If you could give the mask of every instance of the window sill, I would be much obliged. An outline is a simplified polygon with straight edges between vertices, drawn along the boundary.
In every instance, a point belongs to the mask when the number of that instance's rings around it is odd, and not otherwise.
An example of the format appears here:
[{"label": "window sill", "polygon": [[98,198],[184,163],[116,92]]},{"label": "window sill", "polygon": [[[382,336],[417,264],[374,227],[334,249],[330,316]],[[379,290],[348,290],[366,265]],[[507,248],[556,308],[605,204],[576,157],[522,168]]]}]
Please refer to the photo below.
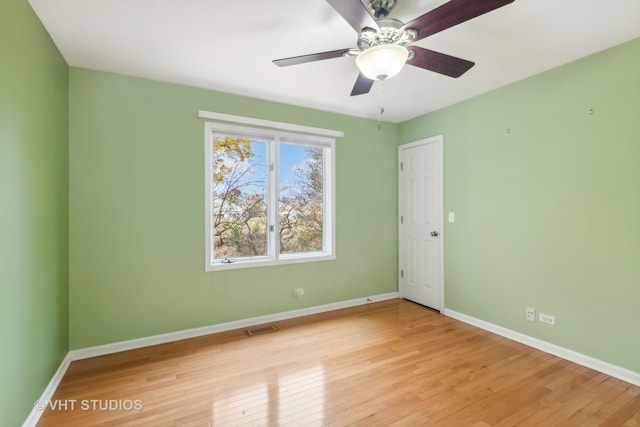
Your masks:
[{"label": "window sill", "polygon": [[276,260],[272,259],[263,259],[241,260],[235,261],[231,263],[222,263],[221,261],[217,261],[213,264],[206,266],[205,271],[207,272],[229,270],[249,268],[274,266],[283,265],[316,262],[327,261],[336,259],[335,254],[325,254],[319,253],[311,255],[310,254],[300,255],[282,255],[280,259]]}]

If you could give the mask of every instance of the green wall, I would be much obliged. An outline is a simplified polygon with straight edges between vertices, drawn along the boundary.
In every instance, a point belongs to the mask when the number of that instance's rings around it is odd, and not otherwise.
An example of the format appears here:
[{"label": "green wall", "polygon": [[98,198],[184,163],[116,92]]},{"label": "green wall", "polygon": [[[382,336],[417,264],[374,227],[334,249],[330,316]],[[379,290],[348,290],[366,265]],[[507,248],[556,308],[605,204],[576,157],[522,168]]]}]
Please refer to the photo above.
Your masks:
[{"label": "green wall", "polygon": [[[450,107],[401,124],[399,128],[399,143],[406,143],[436,134],[445,134],[445,211],[456,212],[456,222],[445,226],[446,286],[446,307],[519,332],[640,372],[640,341],[638,333],[638,305],[640,297],[640,39],[633,41]],[[527,322],[524,314],[526,305],[556,316],[556,326]]]},{"label": "green wall", "polygon": [[[396,125],[386,124],[378,131],[377,122],[209,91],[81,69],[70,68],[70,348],[80,348],[214,324],[395,291],[397,287],[397,230]],[[198,109],[345,131],[345,137],[336,141],[337,260],[333,261],[204,273],[204,121],[196,118]],[[297,300],[290,295],[295,287],[305,287],[305,295]]]},{"label": "green wall", "polygon": [[57,369],[68,349],[68,82],[68,67],[25,0],[1,0],[0,5],[0,337],[2,343],[0,358],[0,425],[7,426],[21,425]]}]

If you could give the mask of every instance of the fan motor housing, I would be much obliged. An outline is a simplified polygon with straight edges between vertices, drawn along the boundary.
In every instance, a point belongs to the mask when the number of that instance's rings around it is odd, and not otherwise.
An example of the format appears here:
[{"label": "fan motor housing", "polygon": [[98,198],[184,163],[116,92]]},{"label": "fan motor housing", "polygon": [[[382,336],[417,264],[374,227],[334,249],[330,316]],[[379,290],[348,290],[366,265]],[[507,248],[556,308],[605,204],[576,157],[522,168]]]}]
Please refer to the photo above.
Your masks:
[{"label": "fan motor housing", "polygon": [[417,33],[415,30],[409,29],[403,31],[401,28],[404,24],[400,21],[392,19],[386,19],[384,20],[378,20],[379,30],[367,27],[363,28],[359,36],[357,43],[358,48],[362,51],[375,46],[385,44],[397,44],[404,45],[410,42],[416,37]]}]

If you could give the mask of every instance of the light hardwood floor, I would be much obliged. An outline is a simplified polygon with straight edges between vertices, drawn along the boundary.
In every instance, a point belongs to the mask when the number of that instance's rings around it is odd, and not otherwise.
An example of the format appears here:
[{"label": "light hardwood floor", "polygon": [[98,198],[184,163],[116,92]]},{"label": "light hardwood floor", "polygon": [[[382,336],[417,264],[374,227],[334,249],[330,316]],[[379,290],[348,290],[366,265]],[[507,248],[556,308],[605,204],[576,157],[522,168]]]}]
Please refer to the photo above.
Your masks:
[{"label": "light hardwood floor", "polygon": [[[422,306],[398,299],[275,323],[279,331],[250,337],[242,330],[223,333],[73,362],[53,398],[52,404],[66,404],[66,408],[46,409],[38,426],[308,426],[401,426],[408,425],[431,426],[640,426],[640,388],[446,317]],[[140,405],[142,410],[125,410]]]}]

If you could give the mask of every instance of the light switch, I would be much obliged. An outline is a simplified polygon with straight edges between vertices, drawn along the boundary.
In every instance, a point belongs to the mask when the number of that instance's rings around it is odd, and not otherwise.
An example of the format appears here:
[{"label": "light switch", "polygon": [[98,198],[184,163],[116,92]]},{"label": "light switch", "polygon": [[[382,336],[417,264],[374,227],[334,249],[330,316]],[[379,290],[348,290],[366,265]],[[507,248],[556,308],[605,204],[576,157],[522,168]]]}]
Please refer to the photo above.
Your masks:
[{"label": "light switch", "polygon": [[455,221],[455,213],[453,212],[449,212],[448,215],[448,222],[450,223],[454,223]]}]

